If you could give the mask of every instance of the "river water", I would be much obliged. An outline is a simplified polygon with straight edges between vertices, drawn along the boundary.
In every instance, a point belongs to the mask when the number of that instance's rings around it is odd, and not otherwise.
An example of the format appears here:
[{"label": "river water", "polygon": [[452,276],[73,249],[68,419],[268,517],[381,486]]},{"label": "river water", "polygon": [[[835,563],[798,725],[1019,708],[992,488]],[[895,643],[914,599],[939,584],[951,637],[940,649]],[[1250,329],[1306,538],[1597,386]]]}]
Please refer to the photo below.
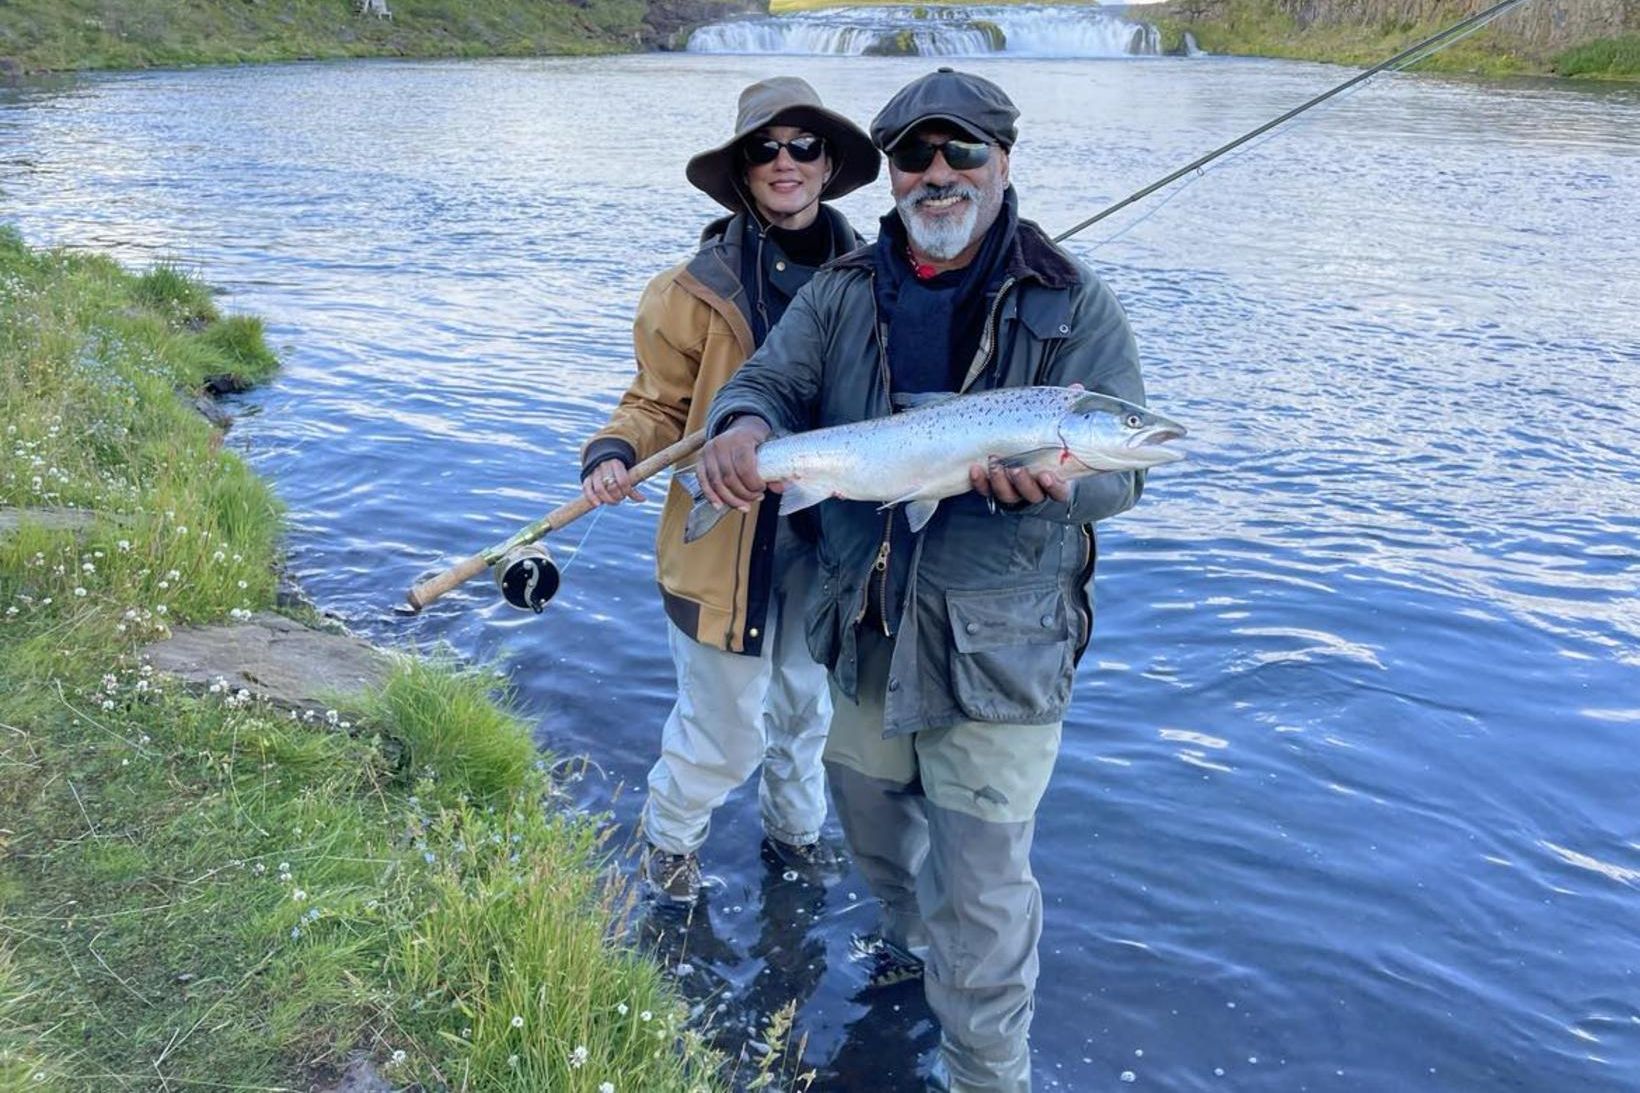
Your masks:
[{"label": "river water", "polygon": [[[1097,624],[1040,822],[1036,861],[1047,909],[1034,1047],[1039,1088],[1210,1090],[1611,1090],[1640,1088],[1640,457],[1640,92],[1546,83],[1487,85],[1403,75],[1375,82],[1282,136],[1074,241],[1130,309],[1154,404],[1192,426],[1188,461],[1156,471],[1141,506],[1101,528]],[[391,613],[408,584],[574,496],[577,451],[628,382],[630,312],[647,277],[686,254],[713,207],[683,182],[683,160],[726,132],[739,87],[779,71],[806,76],[833,105],[862,120],[929,62],[915,59],[656,55],[608,59],[299,65],[76,77],[0,93],[0,213],[31,241],[95,248],[135,263],[175,258],[226,289],[228,306],[265,315],[286,365],[275,383],[241,401],[232,439],[290,505],[290,566],[314,600],[376,641],[424,648],[442,641],[507,673],[544,744],[598,764],[579,790],[629,823],[672,691],[661,613],[650,579],[655,503],[604,515],[545,616],[513,613],[479,580],[412,621]],[[822,1090],[908,1090],[935,1033],[915,988],[859,999],[847,938],[871,920],[857,875],[820,895],[769,873],[757,859],[755,794],[740,792],[722,812],[704,854],[719,883],[687,943],[685,983],[732,1032],[793,997]],[[964,61],[1007,87],[1024,110],[1013,168],[1024,212],[1056,231],[1344,76],[1328,66],[1223,59],[1037,60]],[[841,205],[868,233],[887,202],[882,182]]]}]

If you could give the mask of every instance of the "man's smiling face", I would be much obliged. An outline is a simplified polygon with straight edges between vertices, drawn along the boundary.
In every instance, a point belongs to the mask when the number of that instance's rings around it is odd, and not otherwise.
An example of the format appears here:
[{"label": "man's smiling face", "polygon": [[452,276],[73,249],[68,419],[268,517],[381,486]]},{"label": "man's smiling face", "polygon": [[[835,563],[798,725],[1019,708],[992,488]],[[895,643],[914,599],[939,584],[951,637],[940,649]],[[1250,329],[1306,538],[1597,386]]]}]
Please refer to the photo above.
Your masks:
[{"label": "man's smiling face", "polygon": [[905,169],[896,160],[907,159],[902,150],[916,150],[919,145],[941,145],[954,140],[971,147],[972,138],[938,122],[918,127],[896,144],[890,158],[891,190],[914,249],[927,258],[942,262],[954,260],[976,246],[996,220],[1008,182],[1009,156],[999,145],[986,145],[990,152],[984,163],[961,171],[952,167],[943,148],[920,170]]}]

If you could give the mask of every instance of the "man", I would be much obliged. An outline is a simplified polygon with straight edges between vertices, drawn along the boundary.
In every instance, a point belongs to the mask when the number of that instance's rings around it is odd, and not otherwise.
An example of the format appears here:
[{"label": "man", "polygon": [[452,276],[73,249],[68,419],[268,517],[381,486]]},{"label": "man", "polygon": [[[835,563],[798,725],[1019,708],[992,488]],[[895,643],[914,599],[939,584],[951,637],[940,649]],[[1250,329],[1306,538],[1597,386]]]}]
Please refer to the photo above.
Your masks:
[{"label": "man", "polygon": [[[770,505],[748,504],[738,519],[724,521],[701,541],[685,545],[681,534],[692,499],[674,482],[663,510],[656,546],[657,571],[678,683],[678,698],[662,730],[661,756],[650,771],[642,826],[648,843],[643,870],[648,888],[665,904],[692,906],[702,889],[698,849],[706,841],[711,813],[762,763],[760,791],[765,857],[778,867],[812,874],[835,864],[835,855],[818,839],[827,808],[821,755],[831,709],[823,669],[814,663],[803,642],[800,608],[816,569],[811,545]],[[858,236],[842,216],[824,204],[876,179],[879,154],[864,131],[822,105],[815,91],[801,79],[782,77],[755,83],[742,92],[733,136],[689,160],[685,177],[732,214],[708,224],[695,257],[653,278],[642,296],[634,324],[638,374],[609,421],[583,451],[583,492],[597,505],[641,497],[627,473],[632,465],[701,427],[713,394],[766,336],[818,265],[857,246]]]},{"label": "man", "polygon": [[[914,535],[898,507],[883,513],[872,503],[832,500],[818,506],[820,583],[806,622],[810,649],[829,670],[836,707],[826,753],[827,773],[852,854],[885,908],[874,980],[905,978],[923,971],[912,953],[926,952],[925,994],[943,1029],[932,1089],[1021,1091],[1030,1089],[1029,1033],[1042,903],[1028,860],[1036,811],[1055,761],[1074,670],[1091,632],[1092,524],[1133,506],[1143,486],[1140,472],[1106,473],[1069,482],[1055,474],[989,465],[969,468],[973,492],[942,503],[926,529]],[[1019,218],[1009,175],[1018,111],[1000,87],[944,67],[898,91],[872,123],[872,138],[888,154],[894,203],[875,245],[838,260],[814,278],[765,345],[720,392],[710,412],[700,480],[710,502],[744,509],[764,494],[754,452],[772,430],[798,430],[885,416],[899,393],[1075,384],[1143,404],[1136,349],[1121,307],[1091,271],[1055,246],[1037,225]]]}]

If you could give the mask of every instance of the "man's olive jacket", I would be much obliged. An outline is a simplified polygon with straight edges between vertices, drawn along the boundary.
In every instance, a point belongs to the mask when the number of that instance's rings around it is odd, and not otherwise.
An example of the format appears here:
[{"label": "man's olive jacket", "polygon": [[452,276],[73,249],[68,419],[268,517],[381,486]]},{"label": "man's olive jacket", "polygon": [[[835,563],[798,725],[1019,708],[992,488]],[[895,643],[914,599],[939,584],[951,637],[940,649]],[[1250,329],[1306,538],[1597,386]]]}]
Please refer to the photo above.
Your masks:
[{"label": "man's olive jacket", "polygon": [[[886,629],[897,624],[886,700],[885,737],[963,721],[1038,724],[1061,720],[1070,697],[1074,669],[1092,631],[1093,523],[1133,506],[1143,487],[1143,472],[1108,472],[1074,481],[1072,500],[992,510],[975,492],[944,500],[929,525],[916,537],[890,536],[890,521],[905,518],[872,502],[829,500],[818,506],[820,581],[810,600],[807,622],[808,647],[848,697],[857,698],[856,626],[869,618]],[[715,434],[736,414],[757,414],[779,431],[795,432],[885,416],[891,412],[885,319],[876,312],[871,251],[863,248],[828,265],[801,291],[764,344],[716,395],[706,425]],[[1142,405],[1145,400],[1134,341],[1119,302],[1092,271],[1060,249],[1031,221],[1021,221],[1001,286],[990,308],[964,392],[1014,386],[1076,384]],[[909,541],[910,566],[888,566],[884,548]],[[891,571],[904,571],[904,588],[885,589]],[[868,612],[868,596],[891,600]]]}]

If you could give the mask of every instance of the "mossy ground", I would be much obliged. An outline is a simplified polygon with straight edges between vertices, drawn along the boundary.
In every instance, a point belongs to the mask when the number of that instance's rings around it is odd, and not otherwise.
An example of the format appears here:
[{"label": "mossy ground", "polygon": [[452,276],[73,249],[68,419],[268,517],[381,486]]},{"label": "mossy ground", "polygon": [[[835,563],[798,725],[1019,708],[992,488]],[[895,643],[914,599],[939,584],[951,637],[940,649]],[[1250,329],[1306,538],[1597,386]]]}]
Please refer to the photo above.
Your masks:
[{"label": "mossy ground", "polygon": [[280,512],[270,492],[177,394],[222,371],[259,379],[275,367],[254,318],[223,318],[200,283],[167,266],[138,277],[99,257],[34,251],[0,228],[0,506],[70,506],[96,514],[90,528],[74,533],[30,525],[0,539],[0,1090],[301,1089],[362,1051],[396,1081],[425,1088],[616,1091],[719,1089],[726,1081],[655,965],[620,940],[623,911],[600,824],[551,807],[555,785],[523,725],[492,701],[490,675],[406,659],[382,690],[321,717],[296,718],[243,693],[189,694],[140,665],[138,647],[178,624],[211,622],[272,606]]},{"label": "mossy ground", "polygon": [[486,56],[599,53],[635,48],[645,9],[645,0],[494,0],[480,4],[456,0],[390,0],[392,20],[354,15],[351,0],[136,0],[6,0],[0,7],[0,55],[28,71],[116,68],[376,56]]}]

